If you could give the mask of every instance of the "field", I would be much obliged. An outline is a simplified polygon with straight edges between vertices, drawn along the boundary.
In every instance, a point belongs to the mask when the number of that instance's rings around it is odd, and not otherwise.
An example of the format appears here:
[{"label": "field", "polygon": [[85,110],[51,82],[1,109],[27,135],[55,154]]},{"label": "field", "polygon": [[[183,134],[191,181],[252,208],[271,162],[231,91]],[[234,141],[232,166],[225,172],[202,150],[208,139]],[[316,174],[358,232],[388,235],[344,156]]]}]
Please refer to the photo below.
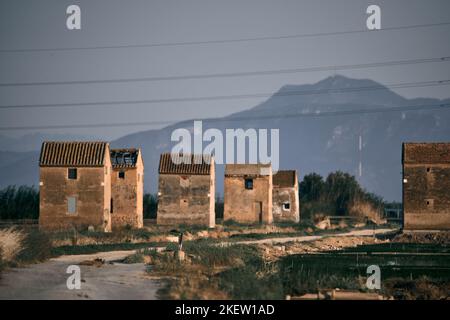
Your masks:
[{"label": "field", "polygon": [[[80,296],[62,295],[70,299],[102,297],[101,292],[114,292],[114,297],[130,294],[125,285],[112,288],[109,280],[133,275],[133,286],[145,281],[146,286],[139,285],[143,292],[133,292],[133,297],[169,299],[274,299],[299,298],[305,295],[332,290],[345,290],[363,294],[376,292],[383,299],[447,299],[450,294],[450,246],[448,234],[418,239],[407,235],[397,235],[398,231],[394,226],[336,226],[328,230],[320,230],[311,225],[277,224],[270,226],[244,226],[234,223],[221,225],[213,230],[197,227],[180,226],[177,230],[161,227],[151,224],[140,230],[124,229],[114,233],[78,232],[41,233],[32,226],[0,228],[0,237],[8,238],[10,243],[7,248],[2,240],[2,252],[9,251],[0,261],[0,271],[3,267],[2,281],[12,286],[11,292],[21,292],[9,272],[13,268],[20,271],[18,275],[30,277],[28,273],[20,274],[35,267],[41,272],[38,286],[43,285],[42,277],[50,276],[48,270],[62,270],[61,266],[70,263],[80,264],[85,275],[85,291]],[[366,287],[367,269],[371,265],[379,265],[381,272],[381,290],[370,290]],[[183,249],[180,253],[177,241],[180,230],[184,235]],[[47,294],[55,294],[52,288],[47,288]],[[0,296],[8,299],[8,294],[4,291]]]}]

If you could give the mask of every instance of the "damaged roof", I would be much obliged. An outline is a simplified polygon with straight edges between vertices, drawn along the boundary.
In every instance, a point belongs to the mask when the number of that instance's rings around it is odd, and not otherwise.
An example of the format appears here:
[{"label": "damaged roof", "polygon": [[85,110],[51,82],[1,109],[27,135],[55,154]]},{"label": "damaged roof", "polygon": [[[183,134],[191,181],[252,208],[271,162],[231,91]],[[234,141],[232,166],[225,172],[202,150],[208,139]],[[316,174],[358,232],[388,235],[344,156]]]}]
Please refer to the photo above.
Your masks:
[{"label": "damaged roof", "polygon": [[280,170],[275,174],[273,176],[273,186],[276,187],[295,187],[296,183],[297,183],[296,179],[296,171],[294,170]]},{"label": "damaged roof", "polygon": [[135,168],[136,166],[140,150],[135,148],[127,148],[125,149],[111,149],[110,153],[112,166],[114,168]]},{"label": "damaged roof", "polygon": [[69,142],[53,141],[45,141],[42,145],[39,162],[40,166],[86,166],[103,166],[104,164],[106,151],[109,145],[107,142],[83,142],[73,141]]},{"label": "damaged roof", "polygon": [[270,175],[271,171],[271,164],[227,164],[225,167],[225,176],[265,176]]},{"label": "damaged roof", "polygon": [[450,143],[403,143],[403,153],[402,157],[403,163],[418,164],[434,164],[432,163],[441,164],[450,163]]},{"label": "damaged roof", "polygon": [[176,154],[164,153],[160,155],[159,170],[159,174],[181,174],[204,175],[209,175],[211,172],[211,165],[212,159],[211,155],[191,154]]}]

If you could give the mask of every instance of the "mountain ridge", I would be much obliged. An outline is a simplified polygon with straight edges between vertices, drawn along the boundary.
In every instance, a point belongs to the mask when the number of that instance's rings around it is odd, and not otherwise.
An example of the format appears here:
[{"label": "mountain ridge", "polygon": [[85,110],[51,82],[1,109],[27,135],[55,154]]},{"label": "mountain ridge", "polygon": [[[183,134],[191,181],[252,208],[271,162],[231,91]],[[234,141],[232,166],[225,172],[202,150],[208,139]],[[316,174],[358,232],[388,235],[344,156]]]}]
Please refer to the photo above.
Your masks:
[{"label": "mountain ridge", "polygon": [[[266,100],[251,108],[220,118],[203,119],[203,129],[216,128],[223,132],[228,128],[280,129],[280,169],[297,169],[300,177],[313,171],[326,176],[330,171],[341,170],[357,175],[360,157],[363,164],[363,175],[357,179],[368,191],[376,193],[389,200],[401,200],[401,143],[407,141],[450,141],[450,128],[444,124],[450,123],[450,112],[445,110],[421,110],[339,115],[316,117],[304,117],[302,114],[344,110],[359,110],[392,108],[397,106],[450,104],[450,99],[419,98],[407,99],[381,84],[369,79],[355,79],[339,75],[326,78],[314,84],[292,85],[284,85]],[[146,170],[146,191],[156,192],[158,175],[157,171],[160,153],[169,151],[176,144],[170,141],[171,132],[177,128],[192,128],[194,119],[179,122],[160,129],[142,130],[122,137],[111,142],[111,147],[126,147],[130,146],[142,148]],[[223,165],[218,165],[217,178],[218,191],[221,191],[223,183]],[[358,148],[360,134],[362,138],[364,147],[360,155]],[[0,166],[0,181],[3,180],[3,167]],[[287,92],[298,92],[298,94],[284,94]],[[354,88],[370,88],[370,90],[354,89]]]}]

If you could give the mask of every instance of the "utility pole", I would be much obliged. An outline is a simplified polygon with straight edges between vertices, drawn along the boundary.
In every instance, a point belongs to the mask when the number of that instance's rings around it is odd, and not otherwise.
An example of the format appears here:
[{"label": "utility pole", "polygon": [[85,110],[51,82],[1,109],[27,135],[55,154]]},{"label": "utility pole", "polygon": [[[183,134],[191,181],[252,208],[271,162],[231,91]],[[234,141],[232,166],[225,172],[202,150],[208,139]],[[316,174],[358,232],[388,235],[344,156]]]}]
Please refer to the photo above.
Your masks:
[{"label": "utility pole", "polygon": [[362,176],[362,145],[363,147],[362,140],[362,134],[360,131],[359,140],[359,171],[358,169],[359,173],[359,177],[361,178]]}]

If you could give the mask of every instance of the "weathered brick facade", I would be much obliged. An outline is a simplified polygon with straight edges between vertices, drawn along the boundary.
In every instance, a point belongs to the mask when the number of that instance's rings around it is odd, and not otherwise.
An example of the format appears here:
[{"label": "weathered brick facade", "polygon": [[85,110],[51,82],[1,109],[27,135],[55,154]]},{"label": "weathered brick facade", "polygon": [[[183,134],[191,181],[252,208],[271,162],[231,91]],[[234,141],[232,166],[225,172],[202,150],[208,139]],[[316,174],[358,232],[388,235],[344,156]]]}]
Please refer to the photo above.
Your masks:
[{"label": "weathered brick facade", "polygon": [[273,189],[272,193],[273,211],[273,217],[274,221],[279,222],[287,221],[294,222],[299,222],[300,218],[299,198],[298,181],[297,172],[294,170],[281,170],[273,175]]},{"label": "weathered brick facade", "polygon": [[211,228],[215,226],[215,171],[214,158],[207,155],[184,155],[185,158],[189,158],[190,164],[183,163],[177,164],[172,161],[171,154],[166,153],[161,155],[159,169],[159,184],[158,201],[157,224],[164,225],[177,225],[181,224],[192,225],[203,225]]},{"label": "weathered brick facade", "polygon": [[111,179],[111,217],[113,229],[125,227],[139,228],[143,228],[143,196],[144,166],[140,149],[111,149],[112,174]]},{"label": "weathered brick facade", "polygon": [[224,188],[224,221],[231,220],[242,223],[265,223],[269,224],[273,222],[272,207],[272,170],[271,165],[253,164],[228,164],[225,169]]},{"label": "weathered brick facade", "polygon": [[111,231],[110,203],[111,195],[111,165],[109,153],[109,144],[105,142],[43,142],[40,158],[40,206],[39,225],[41,230],[82,229],[86,229],[90,226],[99,231]]},{"label": "weathered brick facade", "polygon": [[450,143],[404,143],[402,159],[403,165],[403,195],[404,217],[404,230],[450,230]]}]

